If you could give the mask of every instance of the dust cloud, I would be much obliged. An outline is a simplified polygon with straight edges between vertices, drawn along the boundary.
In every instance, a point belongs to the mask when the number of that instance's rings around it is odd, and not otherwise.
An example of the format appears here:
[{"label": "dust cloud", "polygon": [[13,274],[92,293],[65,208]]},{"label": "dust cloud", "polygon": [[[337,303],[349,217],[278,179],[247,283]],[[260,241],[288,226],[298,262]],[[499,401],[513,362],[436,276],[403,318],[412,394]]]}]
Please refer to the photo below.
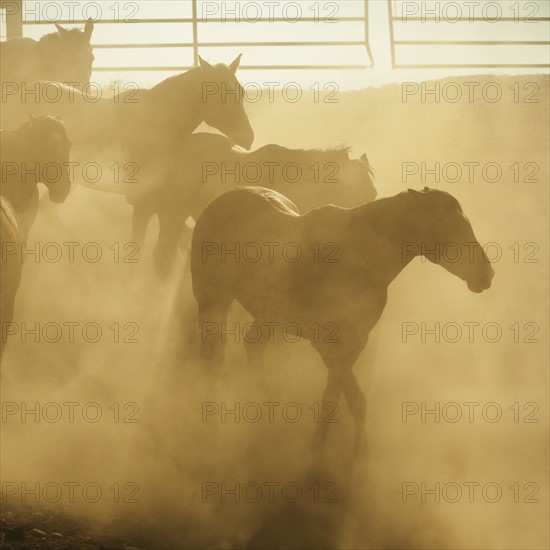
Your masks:
[{"label": "dust cloud", "polygon": [[[6,496],[6,484],[56,484],[65,491],[58,504],[39,499],[49,513],[60,512],[139,548],[448,548],[545,548],[548,542],[545,526],[548,515],[548,280],[548,77],[486,77],[479,82],[497,82],[505,92],[514,83],[537,82],[539,103],[514,103],[511,94],[498,103],[403,102],[399,84],[339,94],[338,104],[315,104],[307,94],[295,105],[278,98],[245,106],[256,135],[254,149],[271,142],[299,148],[351,146],[355,158],[366,152],[375,172],[379,198],[426,185],[452,193],[459,201],[481,243],[498,243],[502,252],[491,289],[478,295],[438,266],[417,259],[390,285],[388,305],[353,370],[367,398],[367,454],[355,456],[352,416],[342,398],[322,456],[309,451],[326,379],[326,367],[306,341],[268,345],[265,384],[248,367],[242,342],[228,340],[226,368],[219,377],[201,371],[198,360],[198,331],[187,251],[184,246],[169,278],[156,275],[152,255],[156,224],[138,254],[123,246],[130,240],[131,210],[124,198],[77,186],[53,219],[44,212],[32,229],[30,242],[79,242],[74,261],[36,262],[30,256],[24,266],[14,321],[20,332],[10,336],[2,362],[2,402],[39,409],[39,416],[3,413],[1,467],[5,501],[15,508],[21,507],[21,495]],[[403,181],[403,163],[498,163],[504,171],[499,181],[436,181],[416,174]],[[404,402],[433,410],[436,404],[459,403],[464,416],[453,423],[456,408],[446,407],[444,416],[403,415]],[[29,329],[55,322],[64,329],[59,343],[48,343],[43,335],[21,337],[22,323]],[[460,324],[462,337],[453,343],[450,330],[437,344],[428,332],[422,343],[422,322],[429,331],[439,322]],[[538,163],[537,183],[514,182],[511,164]],[[85,243],[98,243],[103,256],[95,263],[81,257]],[[479,335],[488,322],[502,327],[502,339],[492,342]],[[246,311],[234,304],[227,324],[251,321]],[[495,413],[486,403],[497,403],[503,416],[495,423],[484,418]],[[526,263],[527,243],[535,243],[537,263]],[[531,329],[526,323],[538,325],[537,343],[524,342]],[[537,404],[536,423],[527,423],[528,403]],[[479,323],[473,343],[468,341],[466,323]],[[66,482],[77,482],[74,502],[68,502]],[[502,498],[491,503],[495,485],[482,492],[487,483],[499,484]],[[465,402],[478,402],[472,423]],[[75,323],[74,342],[70,342],[66,322]],[[76,403],[72,423],[65,403]],[[514,342],[513,323],[519,323],[519,343]],[[465,483],[476,484],[472,503]],[[34,506],[34,496],[26,496],[25,511]],[[93,485],[86,500],[81,490],[85,483]],[[97,502],[91,502],[97,485],[103,491]],[[91,341],[98,325],[102,331],[98,342]],[[403,343],[403,323],[412,331]],[[430,491],[439,483],[439,503]],[[537,503],[527,502],[535,486]],[[463,496],[453,503],[458,484]],[[271,422],[267,403],[275,403]],[[513,502],[517,482],[520,502]],[[514,422],[514,403],[521,421]],[[422,503],[422,483],[428,490]]]}]

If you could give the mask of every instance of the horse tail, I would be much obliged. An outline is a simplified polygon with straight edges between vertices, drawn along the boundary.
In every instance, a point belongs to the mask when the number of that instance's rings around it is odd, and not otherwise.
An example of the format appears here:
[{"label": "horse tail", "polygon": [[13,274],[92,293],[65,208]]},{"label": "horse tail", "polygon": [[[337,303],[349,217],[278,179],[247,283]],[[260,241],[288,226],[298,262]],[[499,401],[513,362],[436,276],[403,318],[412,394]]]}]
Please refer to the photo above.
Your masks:
[{"label": "horse tail", "polygon": [[19,238],[19,226],[14,211],[6,198],[0,196],[1,238],[2,242],[18,242]]}]

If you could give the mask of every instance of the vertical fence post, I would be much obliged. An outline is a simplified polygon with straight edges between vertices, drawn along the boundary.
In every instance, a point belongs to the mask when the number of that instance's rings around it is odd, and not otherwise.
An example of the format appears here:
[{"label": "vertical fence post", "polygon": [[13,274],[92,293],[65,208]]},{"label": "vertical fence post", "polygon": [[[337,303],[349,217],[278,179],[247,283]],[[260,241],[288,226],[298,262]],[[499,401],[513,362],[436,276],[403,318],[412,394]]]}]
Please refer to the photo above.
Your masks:
[{"label": "vertical fence post", "polygon": [[389,33],[390,41],[391,57],[392,69],[395,69],[395,64],[396,66],[395,60],[396,58],[395,53],[394,24],[392,4],[392,0],[387,0],[388,4],[388,17]]},{"label": "vertical fence post", "polygon": [[197,9],[197,0],[192,0],[192,15],[193,23],[192,21],[193,31],[193,63],[195,67],[199,65],[198,52],[198,32]]},{"label": "vertical fence post", "polygon": [[370,63],[370,68],[374,67],[374,60],[370,46],[369,27],[369,13],[368,6],[369,0],[364,0],[364,29],[365,43]]},{"label": "vertical fence post", "polygon": [[5,9],[6,32],[6,38],[8,39],[22,37],[23,26],[22,5],[23,0],[2,0],[0,3],[0,8]]}]

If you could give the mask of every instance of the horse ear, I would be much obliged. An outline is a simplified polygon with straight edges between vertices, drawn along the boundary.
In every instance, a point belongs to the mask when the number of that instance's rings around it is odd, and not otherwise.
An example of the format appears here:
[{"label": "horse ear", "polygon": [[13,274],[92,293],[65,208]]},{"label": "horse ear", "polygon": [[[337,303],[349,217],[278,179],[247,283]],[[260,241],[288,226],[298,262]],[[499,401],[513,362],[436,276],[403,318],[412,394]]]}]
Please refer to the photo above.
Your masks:
[{"label": "horse ear", "polygon": [[35,114],[30,113],[29,116],[31,123],[33,123],[37,121],[38,119],[39,118],[34,115]]},{"label": "horse ear", "polygon": [[235,74],[240,64],[242,53],[237,56],[237,57],[230,65],[229,67],[232,72]]},{"label": "horse ear", "polygon": [[369,163],[368,160],[367,156],[364,152],[360,158],[361,160],[367,164]]},{"label": "horse ear", "polygon": [[91,18],[89,18],[86,23],[84,29],[84,35],[88,42],[90,41],[92,33],[94,29],[94,24]]},{"label": "horse ear", "polygon": [[56,23],[55,22],[55,26],[60,36],[66,36],[68,32],[68,30]]},{"label": "horse ear", "polygon": [[200,56],[198,56],[200,67],[204,70],[210,70],[214,67]]}]

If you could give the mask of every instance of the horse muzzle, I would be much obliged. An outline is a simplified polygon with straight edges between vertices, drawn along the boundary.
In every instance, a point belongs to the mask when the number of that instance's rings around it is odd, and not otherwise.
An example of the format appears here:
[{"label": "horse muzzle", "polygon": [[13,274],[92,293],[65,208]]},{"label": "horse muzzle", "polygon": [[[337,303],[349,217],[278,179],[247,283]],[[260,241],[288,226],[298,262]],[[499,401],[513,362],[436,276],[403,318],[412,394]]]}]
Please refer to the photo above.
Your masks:
[{"label": "horse muzzle", "polygon": [[49,198],[51,202],[58,204],[64,203],[70,191],[71,187],[70,183],[61,189],[49,189]]},{"label": "horse muzzle", "polygon": [[480,293],[490,288],[492,283],[492,280],[495,274],[494,270],[490,267],[486,274],[482,277],[476,280],[471,280],[467,281],[467,285],[469,290],[475,293]]}]

